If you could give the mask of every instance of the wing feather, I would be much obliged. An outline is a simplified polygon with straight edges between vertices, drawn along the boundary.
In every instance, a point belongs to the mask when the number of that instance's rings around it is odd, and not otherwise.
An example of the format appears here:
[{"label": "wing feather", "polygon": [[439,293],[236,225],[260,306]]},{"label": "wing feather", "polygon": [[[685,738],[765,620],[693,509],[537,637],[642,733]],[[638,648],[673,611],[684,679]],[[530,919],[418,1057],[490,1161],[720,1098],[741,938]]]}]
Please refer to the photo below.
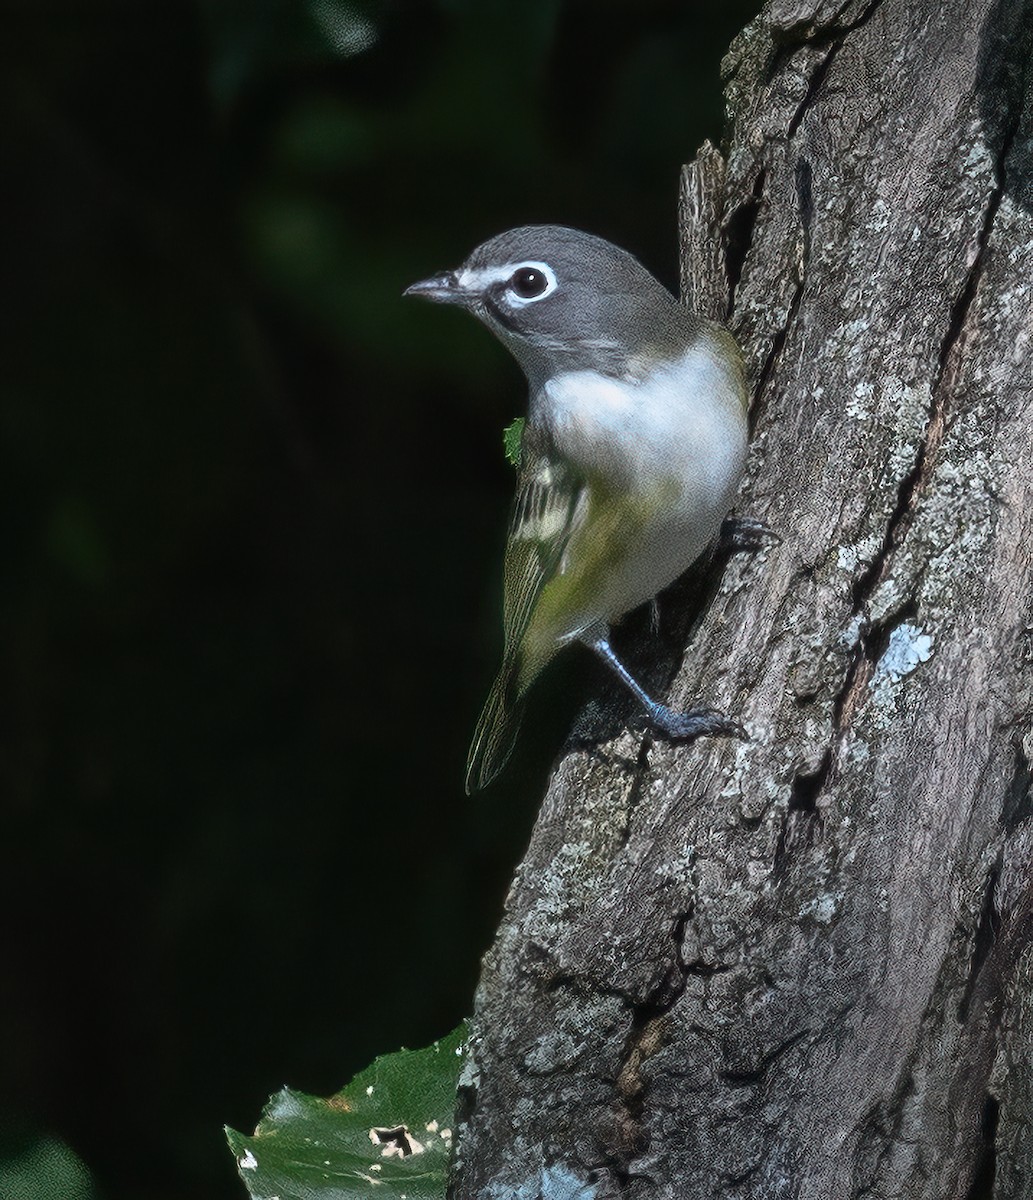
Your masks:
[{"label": "wing feather", "polygon": [[521,643],[543,588],[560,568],[567,545],[583,519],[587,506],[587,490],[584,482],[570,467],[546,453],[530,451],[525,443],[525,462],[520,474],[510,525],[504,564],[504,625],[505,637],[503,662],[479,719],[468,758],[466,787],[468,793],[484,787],[498,774],[510,756],[520,724],[527,681],[522,678]]},{"label": "wing feather", "polygon": [[559,569],[568,543],[585,515],[587,490],[583,480],[566,464],[544,453],[529,459],[520,477],[510,525],[504,564],[505,597],[504,604],[505,658],[515,655],[533,614],[535,604],[544,586]]}]

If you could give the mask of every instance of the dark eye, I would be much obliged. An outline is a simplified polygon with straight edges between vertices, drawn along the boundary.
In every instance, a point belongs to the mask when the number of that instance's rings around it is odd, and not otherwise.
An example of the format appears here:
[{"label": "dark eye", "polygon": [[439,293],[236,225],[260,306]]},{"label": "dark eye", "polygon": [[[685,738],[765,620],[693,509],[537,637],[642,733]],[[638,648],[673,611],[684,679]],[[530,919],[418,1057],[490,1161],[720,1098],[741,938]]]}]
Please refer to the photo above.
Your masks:
[{"label": "dark eye", "polygon": [[525,299],[531,299],[541,296],[549,286],[549,278],[542,269],[531,267],[522,267],[515,272],[510,280],[510,289],[519,297]]}]

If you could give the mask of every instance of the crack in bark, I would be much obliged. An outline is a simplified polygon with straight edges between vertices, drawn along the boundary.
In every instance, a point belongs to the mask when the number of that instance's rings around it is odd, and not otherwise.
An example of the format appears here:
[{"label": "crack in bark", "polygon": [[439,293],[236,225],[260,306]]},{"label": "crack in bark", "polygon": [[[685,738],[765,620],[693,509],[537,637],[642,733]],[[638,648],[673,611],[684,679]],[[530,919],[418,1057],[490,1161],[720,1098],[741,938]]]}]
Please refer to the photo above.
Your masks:
[{"label": "crack in bark", "polygon": [[[901,624],[917,617],[917,602],[912,591],[892,613],[877,621],[866,621],[859,639],[859,643],[843,683],[833,699],[833,733],[831,748],[836,748],[852,718],[855,709],[865,688],[870,682],[876,666],[887,650],[893,631]],[[855,584],[855,601],[851,618],[862,618],[874,588],[857,590]]]},{"label": "crack in bark", "polygon": [[[797,269],[797,283],[784,320],[774,334],[758,378],[750,413],[751,432],[755,428],[764,406],[764,396],[768,382],[780,357],[790,330],[794,325],[803,295],[807,264],[810,254],[810,226],[813,209],[811,197],[811,168],[806,158],[802,155],[797,162],[795,178],[803,238],[802,256]],[[828,52],[812,71],[805,94],[788,124],[784,140],[792,139],[812,103],[847,36],[868,22],[882,0],[873,0],[856,20],[820,38],[814,30],[813,35],[779,46],[769,68],[768,79],[769,85],[791,55],[802,46],[821,48],[828,44]],[[729,317],[734,310],[735,294],[750,250],[757,218],[763,203],[763,193],[769,170],[763,166],[758,172],[751,194],[730,213],[723,223],[726,275],[728,281]],[[836,14],[837,18],[849,5],[844,5]]]},{"label": "crack in bark", "polygon": [[[774,51],[766,71],[765,82],[769,87],[788,61],[796,51],[806,46],[818,48],[835,48],[837,40],[842,40],[846,35],[865,24],[881,0],[876,0],[854,21],[841,26],[838,21],[850,6],[853,0],[848,0],[823,24],[814,24],[802,21],[790,26],[772,26],[771,33]],[[810,88],[800,107],[806,107],[813,97],[814,88]]]},{"label": "crack in bark", "polygon": [[620,851],[626,847],[630,839],[634,815],[642,797],[648,775],[650,753],[653,743],[652,737],[647,734],[642,738],[637,759],[633,768],[634,772],[626,803],[625,820],[618,845]]},{"label": "crack in bark", "polygon": [[965,1025],[970,1014],[972,1001],[980,976],[993,947],[1001,927],[1001,919],[995,903],[996,890],[1000,872],[1001,861],[1000,856],[987,875],[980,915],[973,941],[969,973],[964,992],[958,1006],[957,1016],[958,1022]]},{"label": "crack in bark", "polygon": [[[977,238],[975,254],[949,311],[947,326],[937,357],[938,368],[931,390],[930,415],[912,467],[899,483],[895,507],[888,521],[879,551],[854,584],[852,618],[862,618],[877,588],[888,577],[890,561],[912,527],[920,499],[930,479],[945,430],[945,406],[944,383],[955,347],[962,341],[983,268],[985,253],[1005,190],[1003,163],[1016,135],[1021,117],[1021,107],[1012,112],[1004,139],[996,182],[987,200]],[[891,630],[915,612],[916,579],[910,593],[899,607],[876,624],[870,624],[859,642],[859,650],[834,701],[833,746],[840,740],[873,669],[885,649]]]},{"label": "crack in bark", "polygon": [[630,1171],[630,1161],[648,1150],[651,1134],[642,1121],[647,1083],[642,1076],[642,1064],[660,1049],[665,1033],[667,1016],[684,993],[688,976],[693,970],[682,960],[681,947],[686,927],[692,916],[692,909],[676,917],[670,934],[675,946],[674,968],[644,1000],[630,1003],[632,1022],[615,1082],[615,1099],[610,1147],[603,1162],[598,1165],[610,1171],[620,1192],[625,1192],[632,1180],[641,1177]]},{"label": "crack in bark", "polygon": [[773,336],[770,348],[760,372],[749,414],[750,432],[754,433],[763,413],[766,408],[766,394],[769,380],[780,358],[790,331],[796,319],[803,295],[805,281],[803,271],[804,264],[801,262],[796,285],[787,313],[785,321]]},{"label": "crack in bark", "polygon": [[809,1026],[794,1033],[763,1055],[755,1067],[747,1071],[723,1070],[718,1073],[718,1077],[731,1088],[740,1088],[754,1085],[761,1082],[764,1076],[777,1061],[796,1045],[811,1034]]},{"label": "crack in bark", "polygon": [[969,1189],[966,1195],[966,1200],[992,1200],[996,1175],[996,1144],[1000,1113],[1000,1104],[996,1096],[991,1092],[987,1092],[982,1115],[980,1130],[982,1138],[982,1146]]},{"label": "crack in bark", "polygon": [[817,813],[816,799],[819,794],[830,769],[830,754],[827,750],[816,770],[812,772],[800,772],[794,778],[788,806],[789,811],[813,815]]},{"label": "crack in bark", "polygon": [[893,552],[903,541],[912,524],[918,498],[928,482],[945,427],[943,387],[953,352],[963,337],[982,274],[986,250],[1005,191],[1004,163],[1017,133],[1023,110],[1019,103],[1010,113],[996,170],[996,182],[988,197],[976,242],[975,252],[958,293],[949,310],[947,328],[938,353],[938,370],[931,390],[932,404],[930,418],[913,467],[900,485],[896,509],[886,531],[882,548],[859,583],[862,593],[871,594],[885,576],[888,560]]},{"label": "crack in bark", "polygon": [[[749,414],[750,432],[754,433],[766,406],[766,395],[769,380],[780,358],[790,331],[794,326],[804,293],[810,248],[810,222],[813,211],[810,165],[802,158],[798,161],[795,179],[803,242],[800,260],[797,264],[796,285],[784,320],[772,338],[771,345],[760,372]],[[743,254],[744,262],[748,251]],[[752,237],[752,223],[749,231]],[[734,289],[731,294],[734,303]],[[763,172],[761,178],[767,177]]]},{"label": "crack in bark", "polygon": [[[856,20],[840,25],[836,24],[840,16],[851,6],[848,2],[842,6],[828,23],[818,26],[804,26],[805,36],[793,36],[796,27],[782,30],[772,29],[772,38],[776,48],[767,71],[767,84],[771,84],[797,50],[807,47],[817,50],[827,49],[826,55],[817,63],[807,81],[807,89],[787,127],[786,138],[792,138],[813,102],[835,59],[842,48],[849,34],[862,27],[869,21],[883,0],[873,0]],[[776,36],[777,32],[785,35],[780,40]]]},{"label": "crack in bark", "polygon": [[888,1101],[876,1104],[869,1110],[866,1120],[859,1129],[858,1149],[866,1137],[878,1143],[879,1148],[868,1176],[868,1181],[856,1194],[856,1200],[878,1200],[884,1194],[876,1190],[878,1179],[884,1164],[899,1143],[899,1136],[904,1117],[904,1109],[909,1096],[915,1091],[914,1068],[917,1051],[915,1047],[903,1065],[900,1081]]},{"label": "crack in bark", "polygon": [[821,817],[817,806],[817,800],[829,777],[832,767],[832,755],[829,747],[814,770],[800,770],[792,781],[790,797],[785,811],[772,862],[772,880],[779,880],[784,876],[793,850],[802,842],[808,845],[813,844],[819,830]]},{"label": "crack in bark", "polygon": [[1022,738],[1015,738],[1015,752],[1013,772],[1002,805],[1000,821],[1007,836],[1012,834],[1018,826],[1028,819],[1033,813],[1033,772]]},{"label": "crack in bark", "polygon": [[[842,35],[838,35],[829,41],[827,54],[820,60],[808,79],[807,91],[787,127],[786,135],[790,140],[795,134],[816,97],[833,63],[844,43],[846,34],[850,31],[846,29]],[[812,42],[811,45],[820,48],[819,42]]]},{"label": "crack in bark", "polygon": [[725,249],[725,268],[728,299],[726,316],[732,312],[735,294],[750,249],[757,218],[763,203],[763,193],[768,173],[766,168],[761,168],[758,173],[750,196],[736,207],[725,219],[722,230]]}]

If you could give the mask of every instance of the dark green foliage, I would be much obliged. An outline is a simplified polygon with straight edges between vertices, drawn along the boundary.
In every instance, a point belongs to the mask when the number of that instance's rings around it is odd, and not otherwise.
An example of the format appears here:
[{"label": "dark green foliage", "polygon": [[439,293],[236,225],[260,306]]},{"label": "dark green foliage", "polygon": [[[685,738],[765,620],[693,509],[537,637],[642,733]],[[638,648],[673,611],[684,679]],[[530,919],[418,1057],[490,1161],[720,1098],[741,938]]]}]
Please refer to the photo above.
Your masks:
[{"label": "dark green foliage", "polygon": [[0,1197],[9,1200],[97,1200],[88,1172],[82,1162],[68,1146],[52,1137],[13,1134],[5,1129],[0,1135]]},{"label": "dark green foliage", "polygon": [[503,430],[503,441],[505,457],[514,467],[520,467],[522,454],[522,441],[525,424],[525,418],[517,417]]},{"label": "dark green foliage", "polygon": [[255,1200],[277,1195],[290,1200],[346,1200],[375,1194],[378,1200],[444,1200],[451,1149],[457,1080],[464,1060],[465,1025],[422,1051],[402,1051],[379,1058],[338,1093],[324,1100],[285,1088],[271,1097],[252,1137],[226,1130],[241,1178]]}]

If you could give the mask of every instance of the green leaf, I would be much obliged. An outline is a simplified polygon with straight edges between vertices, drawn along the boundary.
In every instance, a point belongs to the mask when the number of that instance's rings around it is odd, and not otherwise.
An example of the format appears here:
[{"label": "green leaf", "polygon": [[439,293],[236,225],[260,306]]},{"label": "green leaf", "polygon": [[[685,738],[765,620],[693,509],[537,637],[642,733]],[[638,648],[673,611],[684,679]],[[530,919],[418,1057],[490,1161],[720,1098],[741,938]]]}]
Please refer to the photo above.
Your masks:
[{"label": "green leaf", "polygon": [[465,1061],[466,1024],[419,1052],[403,1050],[377,1059],[337,1094],[324,1100],[285,1088],[270,1098],[253,1136],[249,1137],[227,1128],[226,1134],[241,1176],[253,1200],[343,1200],[373,1196],[379,1200],[443,1200],[446,1189],[458,1075]]},{"label": "green leaf", "polygon": [[508,461],[515,467],[520,467],[522,455],[522,441],[524,428],[526,423],[525,418],[519,417],[503,430],[503,442],[505,455]]},{"label": "green leaf", "polygon": [[27,1135],[23,1138],[6,1138],[0,1146],[0,1195],[7,1200],[53,1200],[56,1196],[66,1200],[94,1200],[95,1194],[87,1168],[68,1146],[52,1137],[45,1136],[33,1137]]}]

